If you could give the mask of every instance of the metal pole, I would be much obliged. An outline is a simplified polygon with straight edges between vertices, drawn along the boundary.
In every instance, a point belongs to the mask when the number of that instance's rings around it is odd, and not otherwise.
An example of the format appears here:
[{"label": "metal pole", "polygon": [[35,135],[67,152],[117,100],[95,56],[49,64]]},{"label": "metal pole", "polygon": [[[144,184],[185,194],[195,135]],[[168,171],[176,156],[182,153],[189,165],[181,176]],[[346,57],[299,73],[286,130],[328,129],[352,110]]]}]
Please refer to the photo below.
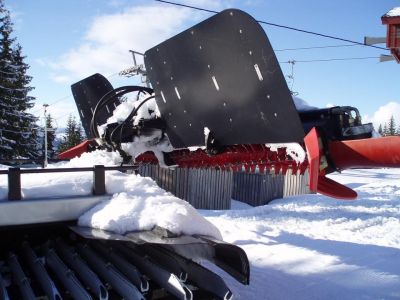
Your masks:
[{"label": "metal pole", "polygon": [[48,164],[48,161],[47,156],[48,158],[47,151],[47,120],[46,115],[48,104],[43,104],[44,110],[44,120],[45,118],[44,124],[45,122],[44,129],[44,160],[43,167],[46,168]]}]

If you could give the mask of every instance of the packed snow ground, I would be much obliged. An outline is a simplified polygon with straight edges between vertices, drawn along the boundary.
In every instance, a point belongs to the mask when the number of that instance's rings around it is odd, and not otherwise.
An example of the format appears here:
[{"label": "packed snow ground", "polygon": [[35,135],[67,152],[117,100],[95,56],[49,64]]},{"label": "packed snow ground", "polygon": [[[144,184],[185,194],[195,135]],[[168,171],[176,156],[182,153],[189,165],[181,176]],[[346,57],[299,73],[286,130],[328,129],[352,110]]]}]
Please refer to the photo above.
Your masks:
[{"label": "packed snow ground", "polygon": [[[251,266],[251,285],[243,286],[213,265],[205,264],[220,274],[232,289],[237,299],[400,299],[400,170],[370,169],[346,171],[330,177],[355,189],[360,197],[355,201],[343,201],[331,199],[320,195],[307,195],[278,199],[268,205],[254,208],[236,201],[232,201],[232,209],[227,211],[197,211],[158,187],[148,178],[115,172],[106,172],[107,192],[114,194],[114,199],[102,204],[104,209],[110,208],[114,213],[106,213],[98,208],[90,219],[93,226],[113,225],[110,229],[121,232],[141,227],[148,228],[159,221],[162,225],[178,231],[186,227],[185,233],[194,232],[200,228],[201,232],[216,235],[220,232],[224,240],[242,247],[248,255]],[[66,174],[57,173],[38,176],[22,175],[22,184],[25,197],[32,198],[48,195],[54,196],[90,194],[92,173]],[[57,166],[88,166],[101,163],[109,165],[119,162],[119,156],[96,152]],[[7,194],[5,176],[0,176],[0,199],[4,200]],[[174,207],[169,209],[165,203],[173,203]],[[151,220],[146,219],[152,214]]]},{"label": "packed snow ground", "polygon": [[202,211],[203,215],[221,230],[224,240],[242,247],[246,251],[251,263],[251,285],[243,286],[225,275],[224,277],[238,299],[400,299],[400,170],[376,169],[347,171],[330,177],[358,191],[359,197],[357,201],[343,201],[331,199],[321,195],[311,195],[291,197],[276,200],[268,205],[254,208],[235,202],[232,211]]}]

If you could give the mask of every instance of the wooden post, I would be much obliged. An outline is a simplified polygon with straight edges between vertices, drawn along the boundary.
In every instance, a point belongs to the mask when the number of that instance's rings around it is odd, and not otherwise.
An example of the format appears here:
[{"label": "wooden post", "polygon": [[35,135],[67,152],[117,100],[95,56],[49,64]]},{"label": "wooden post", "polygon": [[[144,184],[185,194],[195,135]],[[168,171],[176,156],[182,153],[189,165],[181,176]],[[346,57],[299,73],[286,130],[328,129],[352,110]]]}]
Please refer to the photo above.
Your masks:
[{"label": "wooden post", "polygon": [[102,195],[106,194],[105,181],[105,167],[102,165],[96,165],[94,166],[93,175],[93,194],[96,195]]},{"label": "wooden post", "polygon": [[9,168],[8,173],[8,187],[9,191],[8,192],[8,196],[9,200],[21,200],[22,197],[21,192],[21,175],[20,168]]}]

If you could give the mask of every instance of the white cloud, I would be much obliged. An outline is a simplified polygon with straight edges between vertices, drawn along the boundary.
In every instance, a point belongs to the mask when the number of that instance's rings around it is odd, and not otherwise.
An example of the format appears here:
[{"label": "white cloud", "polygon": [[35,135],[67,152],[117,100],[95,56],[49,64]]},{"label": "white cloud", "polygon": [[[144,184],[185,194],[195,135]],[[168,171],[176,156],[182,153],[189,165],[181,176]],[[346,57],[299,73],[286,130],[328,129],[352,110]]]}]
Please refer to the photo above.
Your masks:
[{"label": "white cloud", "polygon": [[[52,79],[57,82],[74,82],[97,72],[107,75],[115,73],[132,65],[132,58],[128,51],[129,49],[143,52],[172,36],[193,25],[209,15],[194,10],[162,4],[155,4],[130,7],[119,13],[98,16],[94,18],[90,26],[84,35],[82,43],[77,47],[69,50],[63,54],[54,62],[46,64],[55,71]],[[217,10],[225,7],[231,1],[219,1],[202,0],[198,1],[186,1],[187,5],[194,4]]]},{"label": "white cloud", "polygon": [[371,122],[373,123],[376,130],[378,129],[380,124],[384,125],[384,123],[388,123],[391,117],[393,116],[398,125],[400,125],[400,103],[398,102],[390,102],[380,107],[379,108],[371,117],[367,115],[363,117],[363,123]]},{"label": "white cloud", "polygon": [[60,83],[71,83],[71,78],[69,76],[63,75],[53,75],[52,78],[55,82]]}]

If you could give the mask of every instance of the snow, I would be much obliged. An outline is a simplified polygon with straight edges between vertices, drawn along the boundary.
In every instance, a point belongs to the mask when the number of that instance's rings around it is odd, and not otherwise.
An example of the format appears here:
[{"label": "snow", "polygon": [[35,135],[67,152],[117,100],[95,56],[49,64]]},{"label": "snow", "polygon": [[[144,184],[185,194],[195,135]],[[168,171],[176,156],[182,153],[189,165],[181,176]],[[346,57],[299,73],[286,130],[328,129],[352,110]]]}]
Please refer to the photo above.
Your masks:
[{"label": "snow", "polygon": [[396,7],[392,9],[383,16],[387,17],[396,17],[400,16],[400,7]]},{"label": "snow", "polygon": [[273,144],[266,144],[266,146],[270,147],[270,151],[277,152],[279,148],[285,148],[286,150],[286,154],[298,163],[301,163],[305,161],[306,155],[304,148],[297,143],[284,143],[278,144],[280,143],[277,143]]},{"label": "snow", "polygon": [[[134,158],[143,153],[148,151],[152,151],[159,161],[160,165],[165,166],[163,152],[171,152],[173,148],[169,141],[168,137],[160,130],[154,130],[148,134],[143,133],[139,136],[135,136],[131,142],[121,144],[122,151],[123,150]],[[137,99],[133,97],[127,99],[115,108],[112,116],[107,121],[106,123],[99,127],[99,133],[102,134],[107,124],[118,122],[123,122],[128,117],[130,113],[142,103],[142,101],[146,101],[139,109],[133,121],[133,125],[138,125],[140,119],[152,119],[160,116],[160,113],[154,98],[147,101],[146,100],[149,95],[143,95]]]},{"label": "snow", "polygon": [[[141,182],[138,187],[127,193],[116,193],[111,200],[108,200],[96,206],[81,216],[78,221],[78,225],[106,230],[122,234],[131,231],[150,230],[156,225],[164,228],[178,235],[183,234],[191,235],[198,234],[210,236],[218,239],[222,239],[220,232],[216,227],[206,220],[186,201],[179,199],[157,187],[151,179],[147,178],[140,178],[137,176],[137,180]],[[142,187],[143,180],[145,183]]]},{"label": "snow", "polygon": [[206,265],[222,275],[238,299],[400,299],[400,170],[372,169],[368,170],[350,170],[329,177],[357,190],[359,197],[357,201],[344,201],[331,199],[321,195],[304,195],[275,200],[269,205],[253,208],[240,204],[239,208],[236,203],[231,211],[202,211],[203,215],[220,229],[225,241],[239,245],[247,252],[251,265],[251,284],[245,287],[210,265]]},{"label": "snow", "polygon": [[[129,115],[141,102],[141,101],[145,99],[149,95],[143,96],[138,100],[138,102],[136,98],[129,98],[116,107],[117,108],[113,111],[113,115],[107,120],[107,124],[124,121]],[[147,119],[152,118],[156,116],[160,116],[160,114],[154,98],[147,101],[138,111],[137,118],[135,118],[136,123],[135,124],[136,126],[140,118]]]},{"label": "snow", "polygon": [[[359,196],[357,201],[344,201],[332,199],[318,194],[297,196],[274,200],[267,206],[254,207],[232,200],[232,210],[218,211],[197,210],[156,186],[153,180],[135,175],[116,172],[106,172],[107,191],[115,195],[80,217],[80,224],[122,232],[159,225],[176,232],[190,234],[194,232],[222,237],[224,241],[238,245],[244,249],[250,261],[251,275],[249,286],[243,286],[210,262],[204,265],[221,275],[238,299],[400,299],[400,169],[365,169],[347,171],[329,177],[357,190]],[[52,194],[90,193],[92,173],[82,173],[76,174],[55,174],[21,177],[25,196]],[[119,157],[112,153],[97,151],[65,163],[60,163],[49,167],[88,166],[96,163],[114,164],[119,162]],[[0,176],[0,198],[5,198],[6,184],[5,176]]]}]

